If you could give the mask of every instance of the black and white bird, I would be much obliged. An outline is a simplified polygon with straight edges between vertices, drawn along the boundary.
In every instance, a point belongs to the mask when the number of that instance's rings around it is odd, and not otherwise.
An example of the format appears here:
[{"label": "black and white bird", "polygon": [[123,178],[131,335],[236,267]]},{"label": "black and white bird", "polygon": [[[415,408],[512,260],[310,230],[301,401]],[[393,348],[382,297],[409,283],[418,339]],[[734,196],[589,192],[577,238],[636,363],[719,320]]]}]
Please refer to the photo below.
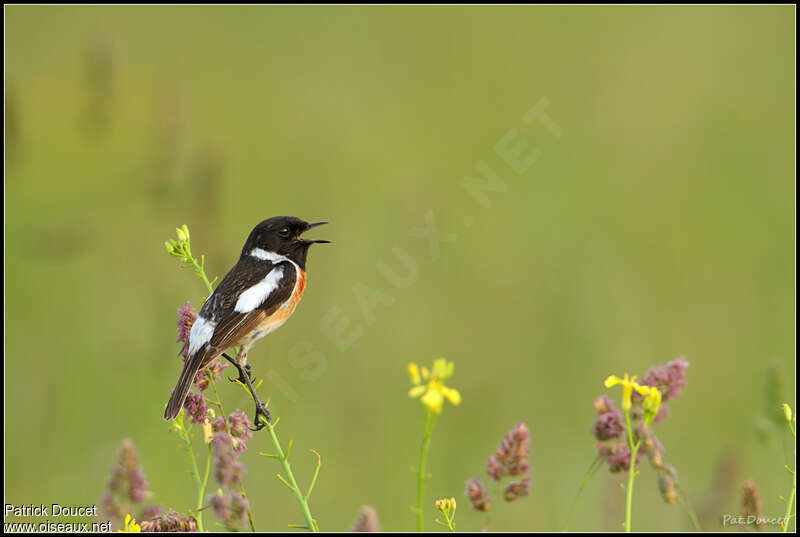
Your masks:
[{"label": "black and white bird", "polygon": [[240,347],[235,361],[231,360],[240,372],[240,379],[248,385],[256,403],[256,424],[259,415],[266,412],[256,396],[249,379],[244,373],[247,362],[247,353],[253,344],[284,324],[293,313],[304,291],[306,283],[305,267],[309,247],[315,243],[326,243],[330,241],[305,239],[300,237],[304,232],[327,222],[308,223],[296,217],[281,216],[264,220],[253,229],[245,243],[238,262],[225,276],[201,309],[192,327],[186,344],[183,370],[167,404],[163,418],[172,419],[178,415],[197,372],[232,347]]}]

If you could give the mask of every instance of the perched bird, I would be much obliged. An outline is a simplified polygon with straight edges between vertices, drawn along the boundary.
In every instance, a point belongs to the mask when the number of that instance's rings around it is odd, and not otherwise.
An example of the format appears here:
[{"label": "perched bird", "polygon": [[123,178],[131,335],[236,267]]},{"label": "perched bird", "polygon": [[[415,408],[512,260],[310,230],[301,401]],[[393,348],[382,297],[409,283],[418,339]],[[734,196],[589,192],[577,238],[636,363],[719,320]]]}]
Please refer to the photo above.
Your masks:
[{"label": "perched bird", "polygon": [[[306,280],[305,270],[308,250],[312,244],[330,242],[326,240],[304,239],[300,237],[304,232],[327,222],[308,223],[296,217],[281,216],[267,219],[257,225],[251,232],[245,243],[238,261],[222,280],[198,313],[184,348],[185,358],[182,372],[167,404],[163,418],[171,419],[177,416],[198,371],[222,355],[236,366],[240,374],[239,380],[247,384],[256,404],[256,422],[261,427],[258,414],[265,414],[268,420],[268,412],[258,400],[247,373],[247,353],[253,344],[284,324],[293,313],[304,291]],[[240,348],[235,361],[225,354],[225,350],[235,346]]]}]

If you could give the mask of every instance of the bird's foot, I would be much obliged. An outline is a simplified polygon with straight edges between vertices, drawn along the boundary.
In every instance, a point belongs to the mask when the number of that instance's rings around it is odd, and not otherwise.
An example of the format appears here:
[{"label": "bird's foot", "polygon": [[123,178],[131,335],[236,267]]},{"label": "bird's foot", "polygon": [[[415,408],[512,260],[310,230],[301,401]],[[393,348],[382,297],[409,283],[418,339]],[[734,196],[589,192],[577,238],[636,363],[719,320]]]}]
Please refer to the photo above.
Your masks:
[{"label": "bird's foot", "polygon": [[239,374],[238,378],[229,377],[229,381],[234,382],[238,382],[247,386],[247,382],[253,380],[250,364],[246,364],[242,367],[243,366],[237,364],[237,367]]},{"label": "bird's foot", "polygon": [[[251,431],[259,431],[265,426],[265,422],[270,424],[271,420],[271,415],[269,411],[263,403],[257,400],[256,401],[256,410],[254,422],[255,426],[250,428]],[[261,419],[263,416],[263,420]]]}]

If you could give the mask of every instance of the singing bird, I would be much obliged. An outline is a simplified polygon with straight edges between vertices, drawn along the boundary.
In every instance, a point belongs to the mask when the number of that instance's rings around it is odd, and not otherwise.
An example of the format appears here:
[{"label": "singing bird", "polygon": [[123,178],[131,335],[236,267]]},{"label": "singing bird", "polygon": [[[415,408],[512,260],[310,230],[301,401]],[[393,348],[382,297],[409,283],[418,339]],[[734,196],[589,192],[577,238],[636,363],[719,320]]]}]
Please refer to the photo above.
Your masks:
[{"label": "singing bird", "polygon": [[[256,403],[256,423],[260,429],[259,414],[268,414],[253,390],[249,375],[245,373],[248,352],[252,345],[284,324],[293,313],[304,291],[306,283],[306,259],[310,245],[329,241],[300,238],[303,233],[326,222],[308,223],[296,217],[280,216],[262,221],[252,230],[245,243],[238,261],[226,275],[202,307],[192,327],[184,348],[185,358],[182,372],[167,404],[164,416],[168,420],[177,416],[198,371],[222,355],[236,366],[240,374],[239,380],[246,383]],[[235,361],[224,352],[230,347],[240,347]]]}]

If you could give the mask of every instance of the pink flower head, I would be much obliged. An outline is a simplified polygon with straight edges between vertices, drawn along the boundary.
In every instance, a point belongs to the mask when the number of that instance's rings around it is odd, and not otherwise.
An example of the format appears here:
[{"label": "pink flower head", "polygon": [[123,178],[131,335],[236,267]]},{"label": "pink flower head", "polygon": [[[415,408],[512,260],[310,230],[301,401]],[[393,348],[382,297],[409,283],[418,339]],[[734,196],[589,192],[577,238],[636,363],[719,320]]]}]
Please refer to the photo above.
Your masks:
[{"label": "pink flower head", "polygon": [[487,471],[493,479],[498,480],[505,475],[522,475],[527,473],[530,469],[527,459],[530,451],[530,435],[529,430],[525,424],[521,422],[513,427],[504,437],[501,443],[498,447],[494,456],[490,457],[487,463]]},{"label": "pink flower head", "polygon": [[491,504],[491,499],[488,490],[478,478],[471,478],[466,484],[465,496],[469,499],[472,505],[476,510],[485,512],[488,511]]},{"label": "pink flower head", "polygon": [[665,402],[677,396],[686,385],[686,373],[689,365],[684,356],[680,357],[666,364],[655,367],[651,367],[645,374],[641,383],[645,385],[658,388],[661,393],[662,401]]}]

